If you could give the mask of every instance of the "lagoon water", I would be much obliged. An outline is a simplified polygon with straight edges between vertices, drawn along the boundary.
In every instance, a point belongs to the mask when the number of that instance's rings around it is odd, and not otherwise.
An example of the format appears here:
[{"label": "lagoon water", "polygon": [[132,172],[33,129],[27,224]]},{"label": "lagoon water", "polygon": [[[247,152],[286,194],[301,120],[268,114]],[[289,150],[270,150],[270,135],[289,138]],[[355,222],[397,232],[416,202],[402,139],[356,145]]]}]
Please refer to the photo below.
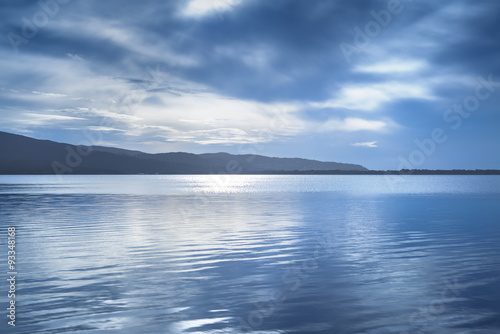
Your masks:
[{"label": "lagoon water", "polygon": [[[1,333],[252,333],[364,333],[368,334],[405,333],[500,333],[500,176],[154,176],[0,176],[0,250],[4,257],[0,264]],[[16,328],[7,325],[7,229],[16,226]]]}]

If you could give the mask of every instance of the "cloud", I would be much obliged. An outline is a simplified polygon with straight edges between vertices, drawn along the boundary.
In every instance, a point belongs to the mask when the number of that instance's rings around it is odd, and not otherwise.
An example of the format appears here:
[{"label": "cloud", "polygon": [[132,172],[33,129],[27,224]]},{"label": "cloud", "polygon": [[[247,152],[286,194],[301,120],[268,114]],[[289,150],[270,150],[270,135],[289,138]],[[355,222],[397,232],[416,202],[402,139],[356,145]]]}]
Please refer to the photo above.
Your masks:
[{"label": "cloud", "polygon": [[259,140],[259,137],[252,136],[248,133],[240,129],[232,128],[216,128],[218,129],[177,132],[164,137],[167,141],[174,142],[193,142],[202,145],[206,145],[219,144],[226,145],[243,144],[265,142],[263,138]]},{"label": "cloud", "polygon": [[238,144],[254,142],[268,142],[280,137],[289,136],[303,131],[306,127],[305,123],[297,115],[302,106],[291,102],[285,103],[266,103],[248,100],[236,99],[205,91],[203,92],[185,93],[181,95],[174,95],[162,93],[153,93],[156,103],[143,106],[136,111],[135,115],[143,120],[141,122],[143,131],[153,131],[171,141],[179,141],[194,142],[200,144]]},{"label": "cloud", "polygon": [[83,62],[84,61],[85,61],[81,56],[69,53],[66,53],[67,56],[74,60]]},{"label": "cloud", "polygon": [[[8,40],[0,45],[0,117],[2,130],[33,131],[34,136],[43,137],[48,133],[60,142],[75,137],[70,128],[104,132],[107,142],[128,145],[136,140],[146,151],[149,144],[167,143],[166,148],[181,148],[187,151],[217,149],[230,144],[235,151],[241,143],[270,143],[269,147],[280,147],[272,155],[291,154],[299,148],[295,143],[307,137],[318,152],[324,138],[343,138],[344,148],[358,151],[348,144],[365,142],[364,132],[377,133],[377,139],[402,146],[426,135],[434,128],[448,126],[440,123],[444,110],[474,93],[478,77],[500,72],[500,47],[498,41],[500,2],[494,0],[441,2],[435,1],[405,2],[403,12],[393,16],[391,22],[347,63],[339,48],[341,42],[354,43],[354,26],[364,29],[367,22],[374,19],[369,13],[387,8],[387,0],[330,1],[198,0],[152,0],[147,4],[111,0],[74,2],[60,8],[59,12],[15,53]],[[490,100],[481,102],[481,112],[469,118],[462,134],[477,147],[491,145],[484,137],[498,138],[498,131],[486,130],[499,122],[497,94],[493,94]],[[22,35],[23,17],[30,19],[40,8],[37,2],[12,2],[0,12],[1,30]],[[404,148],[385,145],[376,151],[397,157]],[[42,115],[37,118],[23,113]],[[232,14],[224,20],[221,15]]]},{"label": "cloud", "polygon": [[[177,52],[171,47],[168,33],[164,31],[145,30],[140,27],[131,25],[127,20],[110,20],[104,17],[94,16],[89,18],[64,18],[52,25],[54,30],[61,31],[67,30],[78,31],[78,33],[67,38],[76,37],[84,43],[88,49],[84,50],[86,54],[95,54],[94,64],[100,58],[105,62],[109,62],[114,59],[124,61],[129,66],[134,66],[133,62],[130,57],[144,58],[156,63],[166,63],[172,66],[191,67],[199,65],[199,59],[191,53],[183,52]],[[87,56],[80,51],[79,54],[66,53],[65,55],[76,62],[83,62],[88,61]],[[90,50],[92,46],[90,41],[102,45],[103,49],[100,53],[96,53],[95,50]]]},{"label": "cloud", "polygon": [[91,126],[86,129],[93,131],[110,132],[115,131],[119,132],[123,132],[126,130],[102,126]]},{"label": "cloud", "polygon": [[374,148],[378,147],[377,142],[378,141],[372,141],[370,142],[366,142],[354,143],[350,144],[353,146],[360,147]]},{"label": "cloud", "polygon": [[242,2],[242,0],[190,0],[187,4],[182,10],[182,14],[189,17],[200,17],[212,14],[220,14],[221,12],[228,11],[234,8],[234,7]]},{"label": "cloud", "polygon": [[383,105],[403,99],[420,99],[429,100],[435,98],[431,92],[422,84],[418,83],[410,83],[399,81],[386,82],[366,85],[364,84],[349,85],[342,88],[335,98],[319,103],[312,103],[313,106],[321,108],[342,108],[351,110],[366,111],[372,111],[379,110]]},{"label": "cloud", "polygon": [[264,69],[270,67],[275,60],[278,53],[271,45],[249,45],[241,43],[238,43],[234,45],[217,47],[215,50],[215,54],[225,58],[229,58],[236,61],[240,61],[248,67],[259,69]]},{"label": "cloud", "polygon": [[46,96],[55,97],[65,97],[68,96],[64,94],[50,93],[36,91],[32,91],[33,94]]},{"label": "cloud", "polygon": [[342,120],[336,119],[331,119],[324,123],[321,127],[321,131],[343,131],[347,132],[366,131],[373,131],[377,132],[386,129],[388,125],[386,122],[374,120],[368,120],[357,118],[347,118]]},{"label": "cloud", "polygon": [[65,111],[76,114],[80,115],[91,116],[98,118],[105,119],[109,119],[113,122],[117,122],[133,123],[138,122],[143,120],[142,118],[134,115],[130,115],[118,112],[94,108],[88,109],[90,108],[76,108],[74,109],[65,109]]},{"label": "cloud", "polygon": [[42,114],[38,113],[24,112],[18,120],[18,123],[28,126],[53,126],[58,123],[73,123],[76,121],[85,121],[86,119],[84,118],[68,116],[52,114]]},{"label": "cloud", "polygon": [[426,68],[427,66],[426,62],[422,60],[414,60],[392,59],[394,60],[380,62],[372,64],[358,65],[352,70],[355,72],[367,73],[384,74],[397,74],[402,73],[406,74],[411,73],[418,72]]}]

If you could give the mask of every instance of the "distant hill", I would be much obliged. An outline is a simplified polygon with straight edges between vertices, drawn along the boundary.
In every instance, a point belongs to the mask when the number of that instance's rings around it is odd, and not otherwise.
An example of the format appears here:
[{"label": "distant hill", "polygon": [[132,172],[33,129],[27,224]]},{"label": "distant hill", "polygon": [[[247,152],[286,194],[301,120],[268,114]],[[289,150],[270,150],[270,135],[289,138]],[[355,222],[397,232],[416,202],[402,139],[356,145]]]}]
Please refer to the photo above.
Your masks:
[{"label": "distant hill", "polygon": [[169,174],[196,174],[229,173],[239,174],[258,173],[344,171],[365,172],[369,170],[360,165],[332,162],[325,162],[296,158],[279,158],[256,155],[235,155],[224,153],[193,154],[180,152],[172,153],[150,154],[142,152],[101,146],[78,146],[45,140],[40,140],[28,137],[4,132],[0,132],[0,174]]}]

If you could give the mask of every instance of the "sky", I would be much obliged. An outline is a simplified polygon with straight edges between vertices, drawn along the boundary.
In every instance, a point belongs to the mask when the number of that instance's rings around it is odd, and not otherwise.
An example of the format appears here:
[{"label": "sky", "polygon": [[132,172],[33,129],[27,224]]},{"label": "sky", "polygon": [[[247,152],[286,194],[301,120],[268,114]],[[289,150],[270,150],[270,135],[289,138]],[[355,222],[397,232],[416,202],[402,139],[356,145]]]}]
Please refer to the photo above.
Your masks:
[{"label": "sky", "polygon": [[153,153],[182,151],[196,153],[217,152],[303,158],[359,164],[371,169],[500,169],[500,1],[494,0],[355,0],[182,0],[108,1],[44,0],[38,1],[2,0],[0,15],[0,131],[74,144],[111,146]]}]

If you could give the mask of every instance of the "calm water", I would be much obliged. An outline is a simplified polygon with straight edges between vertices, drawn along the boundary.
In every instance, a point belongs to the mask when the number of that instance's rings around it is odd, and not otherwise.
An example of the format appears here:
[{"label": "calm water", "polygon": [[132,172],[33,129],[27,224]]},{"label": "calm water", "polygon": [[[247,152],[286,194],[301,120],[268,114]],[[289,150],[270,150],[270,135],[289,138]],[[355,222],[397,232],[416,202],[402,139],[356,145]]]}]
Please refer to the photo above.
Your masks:
[{"label": "calm water", "polygon": [[[500,333],[500,176],[219,176],[0,176],[0,245],[2,254],[0,283],[1,333],[330,333]],[[17,227],[17,325],[15,331],[7,324],[7,226]]]}]

